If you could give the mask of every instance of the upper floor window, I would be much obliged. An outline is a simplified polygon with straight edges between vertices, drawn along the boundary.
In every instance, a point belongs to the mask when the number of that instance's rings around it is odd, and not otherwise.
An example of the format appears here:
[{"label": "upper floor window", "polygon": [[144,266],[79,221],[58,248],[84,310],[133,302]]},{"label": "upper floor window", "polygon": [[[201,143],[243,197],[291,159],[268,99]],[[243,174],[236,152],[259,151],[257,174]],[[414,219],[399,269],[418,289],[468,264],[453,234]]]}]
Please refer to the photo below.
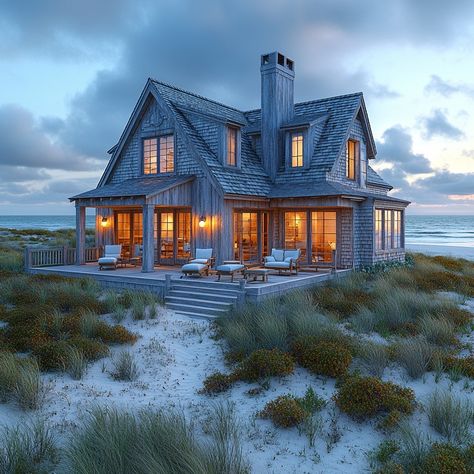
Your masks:
[{"label": "upper floor window", "polygon": [[237,129],[233,127],[227,127],[227,155],[226,162],[228,166],[237,166]]},{"label": "upper floor window", "polygon": [[170,173],[174,172],[174,135],[168,135],[157,138],[144,139],[143,144],[143,174]]},{"label": "upper floor window", "polygon": [[359,159],[359,142],[352,140],[348,140],[346,150],[346,178],[352,180],[356,180],[356,173],[357,163]]},{"label": "upper floor window", "polygon": [[292,133],[291,136],[291,167],[303,167],[303,133]]}]

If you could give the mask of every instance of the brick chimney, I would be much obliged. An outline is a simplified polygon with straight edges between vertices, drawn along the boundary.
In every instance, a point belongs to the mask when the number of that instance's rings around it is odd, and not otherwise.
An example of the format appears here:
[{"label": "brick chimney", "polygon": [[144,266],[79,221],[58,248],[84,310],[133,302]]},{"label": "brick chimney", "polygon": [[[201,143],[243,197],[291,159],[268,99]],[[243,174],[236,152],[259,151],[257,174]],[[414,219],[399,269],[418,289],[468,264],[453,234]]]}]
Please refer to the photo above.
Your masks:
[{"label": "brick chimney", "polygon": [[294,62],[279,52],[261,55],[261,131],[263,166],[273,181],[278,169],[283,160],[284,150],[283,135],[280,130],[281,125],[293,118],[294,110]]}]

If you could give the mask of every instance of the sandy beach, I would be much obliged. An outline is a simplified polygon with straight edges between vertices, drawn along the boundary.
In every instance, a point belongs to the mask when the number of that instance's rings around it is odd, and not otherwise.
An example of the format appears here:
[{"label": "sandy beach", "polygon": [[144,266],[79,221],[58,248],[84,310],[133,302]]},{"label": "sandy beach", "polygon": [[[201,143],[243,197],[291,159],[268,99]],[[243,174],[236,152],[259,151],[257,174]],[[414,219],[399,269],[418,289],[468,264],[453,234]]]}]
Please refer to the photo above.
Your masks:
[{"label": "sandy beach", "polygon": [[452,246],[444,245],[422,244],[407,244],[406,247],[407,251],[422,253],[433,256],[437,255],[450,256],[458,258],[463,258],[469,260],[474,260],[474,246]]}]

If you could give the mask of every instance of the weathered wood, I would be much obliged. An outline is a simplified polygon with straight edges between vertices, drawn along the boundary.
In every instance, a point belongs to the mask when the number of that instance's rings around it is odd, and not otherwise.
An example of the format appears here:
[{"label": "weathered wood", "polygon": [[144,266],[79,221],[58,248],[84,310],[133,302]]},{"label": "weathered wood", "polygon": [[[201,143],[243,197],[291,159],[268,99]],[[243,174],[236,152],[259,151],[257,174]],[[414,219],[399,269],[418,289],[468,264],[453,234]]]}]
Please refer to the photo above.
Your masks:
[{"label": "weathered wood", "polygon": [[85,234],[86,214],[86,210],[85,206],[80,205],[76,205],[76,264],[79,265],[85,264]]},{"label": "weathered wood", "polygon": [[143,205],[143,245],[142,268],[143,272],[154,272],[154,205],[150,204]]}]

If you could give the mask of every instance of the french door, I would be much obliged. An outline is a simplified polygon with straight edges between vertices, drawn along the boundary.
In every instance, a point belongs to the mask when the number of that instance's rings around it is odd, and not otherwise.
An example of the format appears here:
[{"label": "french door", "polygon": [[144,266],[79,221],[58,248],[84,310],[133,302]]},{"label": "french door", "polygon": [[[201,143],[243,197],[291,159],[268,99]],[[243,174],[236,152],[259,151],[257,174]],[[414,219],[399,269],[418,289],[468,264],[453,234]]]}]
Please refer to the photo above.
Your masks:
[{"label": "french door", "polygon": [[186,263],[191,255],[191,212],[182,210],[158,210],[155,217],[155,226],[156,260],[161,264],[170,265]]},{"label": "french door", "polygon": [[253,263],[260,262],[263,256],[268,254],[268,212],[257,211],[243,212],[234,212],[234,259],[248,263]]}]

